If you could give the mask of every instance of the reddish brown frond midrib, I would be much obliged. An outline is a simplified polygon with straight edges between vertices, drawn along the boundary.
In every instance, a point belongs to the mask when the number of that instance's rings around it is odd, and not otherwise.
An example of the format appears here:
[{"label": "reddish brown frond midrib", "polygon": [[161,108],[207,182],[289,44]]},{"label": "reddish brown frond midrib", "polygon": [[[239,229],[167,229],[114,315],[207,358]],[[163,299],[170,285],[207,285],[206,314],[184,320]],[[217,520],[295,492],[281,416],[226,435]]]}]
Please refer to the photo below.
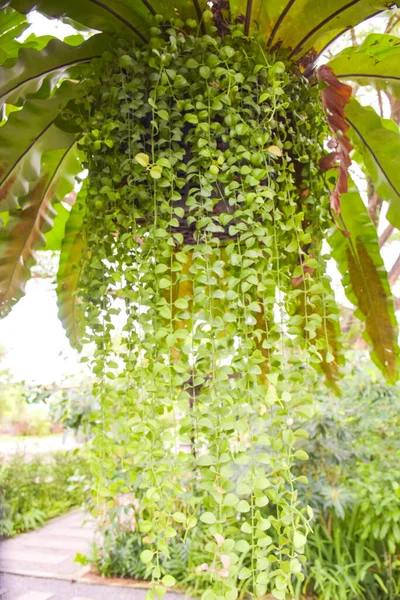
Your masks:
[{"label": "reddish brown frond midrib", "polygon": [[351,164],[350,152],[353,148],[347,133],[349,126],[345,118],[345,106],[350,100],[352,93],[352,87],[339,81],[329,65],[324,65],[317,70],[318,80],[326,83],[328,85],[321,91],[322,102],[327,118],[329,126],[334,136],[329,147],[335,147],[334,151],[328,155],[323,157],[320,162],[320,167],[322,171],[332,167],[335,161],[339,163],[339,173],[336,185],[331,197],[331,207],[338,215],[340,212],[340,194],[348,192],[348,170]]}]

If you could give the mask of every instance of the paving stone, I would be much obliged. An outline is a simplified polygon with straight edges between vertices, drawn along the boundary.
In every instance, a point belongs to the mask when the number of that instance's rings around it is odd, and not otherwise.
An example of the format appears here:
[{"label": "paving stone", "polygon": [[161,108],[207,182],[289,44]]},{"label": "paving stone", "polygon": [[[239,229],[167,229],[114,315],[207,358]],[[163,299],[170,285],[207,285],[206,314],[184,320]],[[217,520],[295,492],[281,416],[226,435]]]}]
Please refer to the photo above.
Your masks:
[{"label": "paving stone", "polygon": [[82,527],[86,529],[93,528],[97,525],[95,523],[92,518],[86,517],[81,513],[76,513],[78,514],[69,515],[62,519],[58,519],[54,523],[55,526],[58,520],[64,527],[73,527],[82,528]]},{"label": "paving stone", "polygon": [[87,540],[92,540],[94,536],[92,531],[86,530],[81,530],[69,528],[55,527],[51,529],[46,529],[46,535],[55,535],[61,538],[62,537],[72,538],[79,539],[79,538]]},{"label": "paving stone", "polygon": [[[146,590],[127,587],[124,580],[120,582],[121,586],[109,586],[103,582],[98,582],[101,584],[90,584],[76,582],[72,583],[68,580],[36,578],[29,578],[16,575],[6,575],[1,582],[2,586],[7,588],[8,594],[4,597],[0,597],[3,600],[16,600],[19,596],[24,594],[28,591],[47,592],[55,595],[47,600],[74,600],[78,599],[87,600],[145,600]],[[163,600],[192,600],[183,596],[168,592]]]},{"label": "paving stone", "polygon": [[63,524],[64,527],[68,527],[76,531],[87,531],[91,532],[95,531],[96,527],[93,523],[84,523],[86,524],[80,523],[72,523],[70,524],[66,523],[68,524]]},{"label": "paving stone", "polygon": [[49,553],[43,553],[39,551],[33,552],[35,551],[26,550],[22,549],[18,550],[14,549],[15,550],[4,549],[3,551],[4,553],[2,558],[8,561],[17,561],[32,562],[40,564],[44,564],[57,565],[67,560],[70,556],[69,554]]},{"label": "paving stone", "polygon": [[0,573],[9,573],[19,575],[25,575],[33,577],[58,578],[70,579],[76,577],[83,567],[74,562],[75,555],[71,553],[69,560],[65,561],[59,565],[45,565],[31,562],[3,561],[0,564]]},{"label": "paving stone", "polygon": [[[87,522],[88,527],[81,527],[86,515],[82,512],[76,511],[53,520],[38,531],[33,531],[3,542],[1,547],[0,564],[0,576],[4,573],[44,579],[73,579],[79,577],[83,567],[75,562],[76,553],[90,554],[90,544],[95,539],[93,520]],[[80,590],[73,590],[66,598],[58,598],[58,592],[57,588],[45,588],[46,592],[57,590],[56,597],[52,600],[70,600],[72,596],[80,594]],[[26,586],[18,590],[19,595],[35,588],[42,592],[42,587],[34,588],[29,585],[27,580]],[[10,597],[8,588],[7,594],[0,596],[0,600],[16,600],[17,593]],[[6,587],[4,583],[1,579],[1,586]],[[84,597],[86,592],[81,592]]]},{"label": "paving stone", "polygon": [[55,597],[53,593],[41,592],[30,591],[26,593],[17,597],[16,600],[48,600]]},{"label": "paving stone", "polygon": [[46,536],[40,535],[24,540],[23,547],[34,547],[38,549],[44,548],[47,549],[55,549],[77,552],[83,552],[88,551],[89,547],[88,540],[84,540],[77,538],[73,539],[69,538],[65,539],[57,531],[57,538],[55,535],[51,536],[47,535]]}]

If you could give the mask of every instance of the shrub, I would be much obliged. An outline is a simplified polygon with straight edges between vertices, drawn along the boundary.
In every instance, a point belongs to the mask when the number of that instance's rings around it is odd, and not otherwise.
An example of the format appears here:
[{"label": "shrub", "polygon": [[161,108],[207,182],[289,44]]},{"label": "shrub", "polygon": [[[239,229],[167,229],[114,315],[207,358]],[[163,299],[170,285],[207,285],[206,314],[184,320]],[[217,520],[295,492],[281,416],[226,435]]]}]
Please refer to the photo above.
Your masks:
[{"label": "shrub", "polygon": [[73,452],[69,453],[61,452],[44,455],[29,456],[23,453],[16,453],[10,457],[4,457],[0,459],[0,482],[2,513],[0,523],[0,535],[7,537],[39,527],[48,519],[61,514],[70,508],[82,504],[84,500],[87,483],[87,463],[83,452]]},{"label": "shrub", "polygon": [[313,594],[321,600],[400,599],[400,563],[398,559],[400,544],[400,474],[398,468],[400,456],[400,387],[386,385],[376,371],[358,357],[358,366],[348,372],[341,399],[334,399],[325,393],[318,398],[316,416],[310,424],[305,426],[308,430],[307,450],[311,459],[302,467],[302,474],[308,477],[309,483],[301,490],[307,501],[312,505],[316,515],[307,553],[306,578],[304,584],[298,586],[304,593]]}]

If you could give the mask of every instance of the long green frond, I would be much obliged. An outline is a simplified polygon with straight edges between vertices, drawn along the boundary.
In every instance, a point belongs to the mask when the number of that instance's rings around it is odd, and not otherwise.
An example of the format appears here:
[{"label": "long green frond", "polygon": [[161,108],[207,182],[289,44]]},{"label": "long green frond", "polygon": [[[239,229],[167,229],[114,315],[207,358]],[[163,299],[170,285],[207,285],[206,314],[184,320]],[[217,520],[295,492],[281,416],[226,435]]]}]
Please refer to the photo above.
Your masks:
[{"label": "long green frond", "polygon": [[361,45],[347,48],[328,63],[339,79],[351,80],[362,86],[371,85],[378,89],[386,91],[394,95],[400,96],[400,38],[391,35],[381,34],[370,34]]},{"label": "long green frond", "polygon": [[82,317],[82,309],[78,294],[77,295],[82,265],[83,253],[86,246],[86,237],[83,227],[85,212],[85,185],[78,195],[77,200],[71,210],[65,229],[65,234],[61,248],[59,268],[57,276],[58,315],[63,325],[69,340],[72,346],[79,349],[80,345]]},{"label": "long green frond", "polygon": [[399,166],[400,148],[400,134],[397,126],[393,121],[382,119],[372,107],[363,107],[353,98],[346,107],[346,120],[350,126],[348,134],[363,157],[364,165],[374,181],[377,194],[389,202],[387,218],[394,227],[400,228],[400,170]]},{"label": "long green frond", "polygon": [[18,199],[25,196],[29,193],[31,184],[35,182],[41,175],[41,156],[45,152],[66,147],[65,139],[70,135],[64,133],[54,125],[60,111],[75,94],[77,86],[66,81],[50,99],[36,99],[27,101],[22,110],[13,112],[4,126],[0,127],[0,213],[15,208],[18,203]]},{"label": "long green frond", "polygon": [[4,63],[8,58],[17,56],[21,45],[16,39],[30,26],[25,16],[18,13],[10,9],[7,8],[0,12],[0,64]]},{"label": "long green frond", "polygon": [[18,59],[11,64],[7,63],[0,71],[1,86],[0,91],[0,106],[5,103],[15,104],[25,98],[30,94],[37,92],[45,81],[48,83],[46,90],[48,96],[63,77],[67,78],[72,68],[89,61],[96,57],[101,56],[102,52],[110,48],[110,39],[105,34],[99,34],[92,37],[78,46],[72,46],[56,39],[52,40],[43,50],[21,49]]},{"label": "long green frond", "polygon": [[309,54],[310,61],[335,38],[341,33],[389,7],[390,2],[383,0],[278,0],[271,2],[264,0],[231,0],[230,4],[235,16],[244,15],[248,28],[257,28],[265,34],[268,44],[272,47],[276,46],[290,49],[290,57],[296,60]]},{"label": "long green frond", "polygon": [[46,36],[38,36],[31,34],[22,42],[18,41],[19,36],[21,36],[30,25],[25,16],[10,8],[4,8],[0,12],[0,65],[9,59],[18,57],[18,54],[22,48],[30,48],[40,50],[45,47],[50,40],[55,36],[44,35]]},{"label": "long green frond", "polygon": [[328,240],[332,249],[332,254],[342,275],[342,281],[347,297],[356,307],[356,316],[365,322],[365,327],[363,337],[371,345],[371,357],[389,381],[395,381],[398,377],[398,362],[399,350],[397,341],[398,333],[392,297],[387,275],[380,252],[377,233],[359,193],[353,184],[348,193],[342,194],[341,199],[341,214],[344,230],[336,229],[332,236]]},{"label": "long green frond", "polygon": [[61,19],[71,19],[91,29],[108,33],[125,33],[133,35],[136,39],[145,42],[149,41],[153,14],[161,14],[166,19],[179,16],[183,21],[189,18],[200,19],[207,4],[205,0],[183,0],[176,2],[169,0],[70,0],[66,1],[60,0],[11,0],[11,2],[0,2],[0,8],[8,4],[21,13],[26,14],[34,9],[50,17]]},{"label": "long green frond", "polygon": [[23,199],[21,208],[10,212],[10,217],[5,228],[0,233],[0,315],[4,316],[24,293],[26,281],[30,278],[30,270],[35,262],[35,250],[45,245],[45,232],[51,229],[55,212],[52,205],[54,201],[60,200],[73,189],[76,175],[81,169],[81,164],[76,149],[76,141],[71,134],[68,147],[44,154],[41,161],[41,173],[40,177],[31,188],[29,194]]}]

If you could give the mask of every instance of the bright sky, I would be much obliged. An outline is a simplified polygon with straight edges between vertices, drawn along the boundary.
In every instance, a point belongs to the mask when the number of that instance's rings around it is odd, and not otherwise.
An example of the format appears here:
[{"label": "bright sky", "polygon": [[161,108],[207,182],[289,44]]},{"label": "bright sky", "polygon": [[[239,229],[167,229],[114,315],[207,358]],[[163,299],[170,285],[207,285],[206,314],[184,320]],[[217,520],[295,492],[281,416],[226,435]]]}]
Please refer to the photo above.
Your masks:
[{"label": "bright sky", "polygon": [[62,379],[64,375],[76,373],[79,369],[78,355],[70,346],[57,315],[57,308],[55,292],[49,281],[44,279],[33,279],[28,282],[25,295],[6,318],[0,321],[0,345],[5,348],[7,353],[1,366],[10,368],[16,379],[48,384]]},{"label": "bright sky", "polygon": [[25,30],[19,39],[22,41],[26,39],[32,33],[38,36],[47,35],[53,35],[63,40],[66,36],[77,34],[76,30],[71,26],[56,19],[49,19],[34,11],[28,14],[27,19],[31,24],[31,26]]},{"label": "bright sky", "polygon": [[[8,316],[0,322],[0,345],[5,348],[7,353],[0,368],[9,368],[16,379],[29,381],[41,384],[60,382],[65,376],[72,377],[81,371],[78,354],[70,346],[57,315],[56,297],[54,287],[48,279],[33,279],[27,284],[25,297],[21,299]],[[29,17],[32,24],[28,31],[24,33],[24,37],[33,32],[37,35],[53,34],[61,38],[75,33],[73,28],[56,21],[51,21],[34,13]],[[400,251],[400,242],[396,242],[383,249],[383,256],[388,270],[392,265]],[[340,301],[348,304],[343,295],[336,268],[332,265],[331,274]],[[376,30],[382,30],[379,19],[377,25]]]}]

